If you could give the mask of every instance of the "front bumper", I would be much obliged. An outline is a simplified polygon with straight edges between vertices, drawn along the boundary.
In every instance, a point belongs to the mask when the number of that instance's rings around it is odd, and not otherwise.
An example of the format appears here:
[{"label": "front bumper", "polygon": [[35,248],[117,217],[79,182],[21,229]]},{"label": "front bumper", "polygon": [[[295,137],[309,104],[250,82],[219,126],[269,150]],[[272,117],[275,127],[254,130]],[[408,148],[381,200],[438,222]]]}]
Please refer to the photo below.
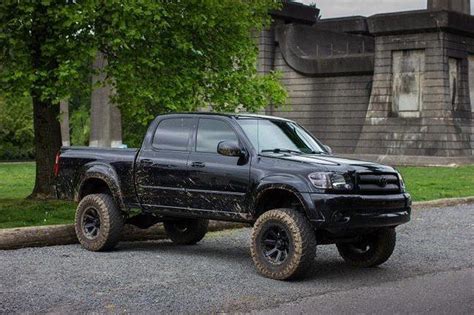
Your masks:
[{"label": "front bumper", "polygon": [[318,194],[312,193],[306,197],[310,199],[313,215],[309,218],[315,228],[330,229],[351,229],[395,226],[408,222],[411,214],[411,198],[409,194],[405,193],[389,195],[348,195]]}]

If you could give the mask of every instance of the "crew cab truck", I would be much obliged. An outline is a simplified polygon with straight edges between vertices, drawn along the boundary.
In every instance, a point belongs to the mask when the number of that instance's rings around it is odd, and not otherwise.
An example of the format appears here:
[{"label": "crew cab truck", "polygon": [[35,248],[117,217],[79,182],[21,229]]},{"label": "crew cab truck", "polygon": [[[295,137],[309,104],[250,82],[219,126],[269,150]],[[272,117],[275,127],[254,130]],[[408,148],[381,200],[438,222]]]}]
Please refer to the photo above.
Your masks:
[{"label": "crew cab truck", "polygon": [[186,113],[160,115],[150,124],[140,149],[108,149],[73,147],[63,147],[58,154],[55,167],[58,199],[75,199],[78,203],[75,219],[75,230],[82,247],[92,251],[110,250],[117,244],[124,224],[133,224],[141,228],[147,228],[161,221],[169,237],[176,244],[189,245],[198,243],[207,233],[208,219],[243,222],[253,225],[251,236],[251,256],[259,273],[273,279],[289,279],[303,276],[314,261],[317,245],[335,244],[342,258],[349,264],[361,267],[369,267],[383,264],[391,255],[395,246],[397,226],[410,221],[411,199],[398,172],[390,166],[333,156],[329,147],[325,146],[297,123],[283,118],[245,114]]}]

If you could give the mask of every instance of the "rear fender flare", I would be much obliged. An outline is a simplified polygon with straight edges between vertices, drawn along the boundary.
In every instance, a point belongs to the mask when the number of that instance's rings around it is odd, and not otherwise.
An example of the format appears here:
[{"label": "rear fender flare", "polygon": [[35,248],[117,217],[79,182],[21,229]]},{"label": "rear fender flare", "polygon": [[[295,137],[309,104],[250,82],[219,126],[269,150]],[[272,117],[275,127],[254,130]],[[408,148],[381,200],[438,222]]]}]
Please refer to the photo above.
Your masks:
[{"label": "rear fender flare", "polygon": [[111,193],[114,200],[119,207],[123,211],[127,211],[127,207],[125,206],[118,176],[116,172],[111,165],[104,163],[96,162],[84,164],[83,170],[80,173],[81,175],[78,180],[78,185],[76,185],[75,197],[74,199],[78,202],[85,185],[89,179],[95,179],[102,180],[108,187]]}]

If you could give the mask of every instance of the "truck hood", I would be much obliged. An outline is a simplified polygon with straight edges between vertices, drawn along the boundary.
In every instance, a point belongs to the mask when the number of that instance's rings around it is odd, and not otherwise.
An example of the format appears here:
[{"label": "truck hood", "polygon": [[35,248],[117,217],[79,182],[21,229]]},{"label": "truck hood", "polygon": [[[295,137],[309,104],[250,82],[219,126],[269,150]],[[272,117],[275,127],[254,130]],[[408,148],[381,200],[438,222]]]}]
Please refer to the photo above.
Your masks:
[{"label": "truck hood", "polygon": [[341,171],[345,172],[350,171],[359,171],[382,172],[394,172],[395,170],[391,167],[372,162],[353,159],[349,159],[342,157],[330,155],[305,154],[305,155],[290,154],[284,153],[286,154],[269,154],[264,156],[289,162],[301,163],[310,166],[317,166],[320,168],[324,168],[330,171]]}]

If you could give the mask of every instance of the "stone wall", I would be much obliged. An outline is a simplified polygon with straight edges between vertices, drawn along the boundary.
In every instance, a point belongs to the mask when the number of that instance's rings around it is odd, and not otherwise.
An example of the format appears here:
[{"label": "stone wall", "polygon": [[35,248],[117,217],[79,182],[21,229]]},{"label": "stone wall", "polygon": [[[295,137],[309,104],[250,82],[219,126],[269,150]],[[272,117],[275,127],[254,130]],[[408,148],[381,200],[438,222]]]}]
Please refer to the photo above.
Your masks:
[{"label": "stone wall", "polygon": [[[411,33],[397,29],[400,21],[394,21],[392,30],[385,17],[377,16],[369,20],[369,29],[376,37],[375,62],[372,90],[365,123],[355,152],[361,154],[376,154],[430,156],[463,156],[472,155],[471,141],[472,135],[471,125],[472,121],[468,89],[467,64],[467,57],[472,48],[473,38],[444,31]],[[421,75],[417,77],[412,73],[414,79],[419,86],[420,106],[419,110],[410,112],[400,110],[397,97],[400,93],[396,75],[398,66],[395,56],[399,51],[404,53],[402,60],[407,61],[410,53],[424,57],[412,60],[420,63]],[[424,18],[427,13],[414,13],[413,15],[405,14],[402,20],[408,23],[419,23],[420,17]],[[445,13],[439,12],[440,20]],[[408,98],[411,103],[415,102],[414,98]],[[414,89],[406,86],[400,89]],[[416,91],[411,90],[412,96]],[[408,81],[405,77],[404,84]]]},{"label": "stone wall", "polygon": [[408,12],[376,15],[368,18],[355,17],[321,20],[312,24],[284,20],[284,16],[280,15],[272,28],[262,33],[259,40],[259,69],[262,74],[274,70],[282,72],[282,81],[289,92],[288,105],[283,108],[268,107],[266,113],[296,120],[314,134],[337,153],[348,154],[409,156],[463,157],[472,157],[474,148],[474,110],[472,105],[474,77],[469,71],[474,72],[474,17],[457,12],[420,10]]},{"label": "stone wall", "polygon": [[257,68],[259,73],[267,73],[273,70],[274,66],[275,43],[274,40],[274,29],[272,28],[263,31],[258,35],[256,37],[259,49],[258,53]]},{"label": "stone wall", "polygon": [[285,117],[297,121],[326,144],[332,147],[335,152],[342,153],[353,153],[361,131],[363,127],[370,95],[372,76],[368,75],[329,76],[325,77],[312,77],[299,74],[287,65],[278,47],[275,54],[275,70],[282,71],[282,81],[286,87],[289,95],[287,107],[267,112],[270,114]]}]

